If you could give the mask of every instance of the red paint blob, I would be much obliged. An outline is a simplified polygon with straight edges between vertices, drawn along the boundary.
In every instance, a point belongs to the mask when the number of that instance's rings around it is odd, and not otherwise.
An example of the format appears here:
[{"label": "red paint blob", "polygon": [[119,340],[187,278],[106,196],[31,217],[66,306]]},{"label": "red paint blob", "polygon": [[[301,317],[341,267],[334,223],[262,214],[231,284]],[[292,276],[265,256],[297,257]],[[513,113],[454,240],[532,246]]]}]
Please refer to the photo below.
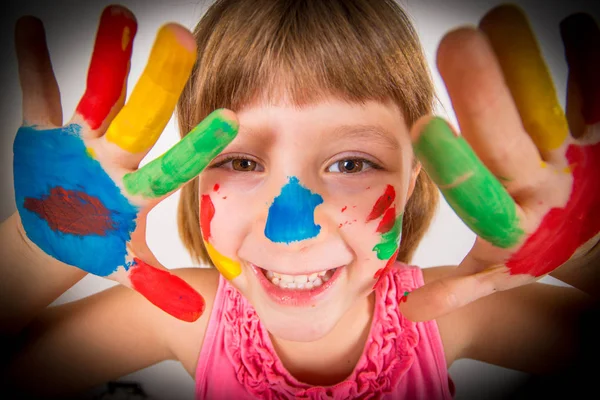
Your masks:
[{"label": "red paint blob", "polygon": [[537,277],[549,273],[569,259],[576,249],[596,235],[600,230],[600,187],[597,174],[600,169],[600,143],[587,146],[570,145],[565,155],[571,166],[573,177],[573,187],[569,200],[564,208],[553,208],[546,214],[537,230],[528,238],[524,244],[509,260],[506,264],[512,274],[530,274]]},{"label": "red paint blob", "polygon": [[378,285],[383,277],[384,277],[392,266],[396,261],[399,252],[399,248],[398,248],[393,255],[387,262],[384,268],[379,269],[376,273],[375,273],[373,278],[377,280],[372,289],[375,290]]},{"label": "red paint blob", "polygon": [[215,192],[219,190],[220,187],[218,183],[214,185],[213,189]]},{"label": "red paint blob", "polygon": [[205,308],[205,302],[202,296],[183,280],[165,270],[159,269],[152,266],[137,258],[134,258],[134,263],[129,272],[129,276],[133,289],[140,293],[152,303],[169,314],[183,321],[192,322],[197,320],[202,314]]},{"label": "red paint blob", "polygon": [[210,225],[215,213],[215,209],[211,199],[209,195],[201,195],[200,216],[200,222],[204,240],[207,242],[211,235],[211,230]]},{"label": "red paint blob", "polygon": [[385,211],[393,202],[395,198],[395,191],[392,185],[388,185],[383,195],[379,197],[374,206],[371,212],[367,218],[367,222],[375,219],[381,216]]},{"label": "red paint blob", "polygon": [[[106,118],[119,99],[124,89],[128,72],[132,49],[133,38],[137,30],[137,24],[133,16],[116,7],[108,7],[103,13],[101,17],[88,73],[86,90],[78,105],[76,112],[82,116],[92,129],[98,129]],[[129,30],[129,40],[123,50],[123,33],[125,29]]]},{"label": "red paint blob", "polygon": [[347,208],[347,206],[344,206],[341,210],[342,214]]},{"label": "red paint blob", "polygon": [[26,198],[24,202],[24,207],[29,210],[37,214],[46,221],[52,230],[64,233],[78,235],[97,235],[104,236],[110,231],[117,230],[111,216],[111,211],[105,207],[103,203],[97,198],[80,191],[66,190],[61,187],[55,187],[50,190],[50,194],[40,199],[32,198]]},{"label": "red paint blob", "polygon": [[395,213],[395,207],[389,207],[385,212],[377,228],[376,232],[381,233],[385,233],[391,230],[393,227],[395,223],[396,214]]}]

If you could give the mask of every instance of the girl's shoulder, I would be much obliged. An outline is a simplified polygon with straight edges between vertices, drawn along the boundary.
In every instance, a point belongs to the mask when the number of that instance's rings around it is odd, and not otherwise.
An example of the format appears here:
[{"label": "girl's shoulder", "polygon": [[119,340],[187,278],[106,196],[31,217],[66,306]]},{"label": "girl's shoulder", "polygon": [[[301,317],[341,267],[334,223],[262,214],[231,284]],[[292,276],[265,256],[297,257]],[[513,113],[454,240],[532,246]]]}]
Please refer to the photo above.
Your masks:
[{"label": "girl's shoulder", "polygon": [[178,320],[174,318],[170,318],[170,323],[161,327],[161,335],[167,343],[175,358],[180,361],[191,376],[195,376],[195,371],[200,351],[204,340],[204,336],[207,329],[219,283],[220,274],[215,268],[183,268],[181,269],[173,269],[170,272],[180,277],[193,287],[197,292],[201,294],[205,301],[205,308],[203,313],[199,319],[191,323]]}]

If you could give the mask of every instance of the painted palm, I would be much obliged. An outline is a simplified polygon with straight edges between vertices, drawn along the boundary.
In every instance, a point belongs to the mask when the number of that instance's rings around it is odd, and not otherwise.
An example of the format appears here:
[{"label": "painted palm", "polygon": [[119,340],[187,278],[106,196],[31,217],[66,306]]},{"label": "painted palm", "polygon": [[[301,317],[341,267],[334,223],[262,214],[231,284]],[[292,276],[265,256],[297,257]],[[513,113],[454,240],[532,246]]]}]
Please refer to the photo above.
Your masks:
[{"label": "painted palm", "polygon": [[[217,110],[206,118],[168,152],[139,169],[139,163],[153,145],[168,122],[195,60],[195,49],[188,32],[175,25],[166,25],[159,32],[147,66],[126,104],[122,106],[133,37],[136,30],[135,18],[122,7],[108,7],[102,15],[88,75],[87,89],[71,122],[63,127],[47,127],[57,116],[46,115],[38,110],[61,108],[57,106],[24,108],[24,125],[18,130],[14,145],[14,176],[16,201],[23,227],[30,240],[52,257],[96,275],[108,277],[136,290],[157,306],[182,320],[193,321],[200,316],[204,308],[204,299],[185,282],[162,268],[157,268],[138,258],[136,250],[146,250],[143,235],[146,215],[160,200],[194,177],[234,138],[237,131],[237,120],[230,110]],[[37,46],[22,42],[19,59],[21,66],[25,103],[43,105],[47,99],[36,100],[25,79],[29,69],[28,53]],[[47,57],[37,64],[50,65]],[[37,42],[43,39],[43,29],[39,26],[40,33]]]},{"label": "painted palm", "polygon": [[[443,282],[446,298],[459,305],[493,292],[527,283],[549,273],[567,261],[579,250],[597,242],[600,229],[600,191],[597,181],[600,165],[600,75],[596,72],[600,62],[600,32],[592,19],[585,15],[575,15],[562,22],[561,28],[569,69],[567,115],[562,110],[551,78],[524,13],[516,6],[501,6],[488,13],[478,27],[487,37],[470,32],[454,35],[480,53],[468,63],[438,52],[438,65],[450,93],[463,135],[457,135],[442,119],[436,118],[428,122],[413,142],[417,156],[448,202],[461,218],[479,237],[473,249],[451,278]],[[438,309],[430,315],[441,314]]]}]

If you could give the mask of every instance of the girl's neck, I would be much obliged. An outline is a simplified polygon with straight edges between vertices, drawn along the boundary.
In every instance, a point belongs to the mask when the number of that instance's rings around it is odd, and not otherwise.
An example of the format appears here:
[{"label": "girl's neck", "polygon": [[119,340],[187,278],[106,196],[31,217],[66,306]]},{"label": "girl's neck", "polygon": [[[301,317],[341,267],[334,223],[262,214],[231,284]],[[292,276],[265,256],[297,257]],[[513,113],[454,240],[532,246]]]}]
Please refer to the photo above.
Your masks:
[{"label": "girl's neck", "polygon": [[370,332],[371,324],[374,313],[375,299],[375,291],[368,296],[356,301],[354,305],[346,312],[331,332],[319,340],[312,342],[294,342],[282,340],[271,335],[271,341],[276,352],[287,371],[299,381],[310,385],[327,386],[342,382],[352,373],[363,352],[365,344]]}]

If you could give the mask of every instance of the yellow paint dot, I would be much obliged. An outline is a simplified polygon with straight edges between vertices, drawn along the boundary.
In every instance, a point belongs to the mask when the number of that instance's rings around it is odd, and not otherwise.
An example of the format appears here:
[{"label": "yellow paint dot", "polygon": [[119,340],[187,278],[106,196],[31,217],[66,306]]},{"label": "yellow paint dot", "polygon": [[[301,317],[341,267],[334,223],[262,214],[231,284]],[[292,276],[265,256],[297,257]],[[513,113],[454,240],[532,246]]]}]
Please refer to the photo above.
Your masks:
[{"label": "yellow paint dot", "polygon": [[208,253],[215,266],[226,279],[231,280],[240,275],[241,273],[241,267],[238,262],[234,261],[229,258],[222,255],[208,242],[204,242]]},{"label": "yellow paint dot", "polygon": [[92,148],[88,147],[86,147],[86,152],[88,155],[90,157],[94,159],[96,158],[96,156],[95,152]]},{"label": "yellow paint dot", "polygon": [[131,32],[130,31],[129,27],[126,26],[123,31],[122,38],[122,51],[125,51],[130,41]]},{"label": "yellow paint dot", "polygon": [[547,168],[547,166],[548,166],[546,162],[542,161],[540,163],[541,168]]}]

